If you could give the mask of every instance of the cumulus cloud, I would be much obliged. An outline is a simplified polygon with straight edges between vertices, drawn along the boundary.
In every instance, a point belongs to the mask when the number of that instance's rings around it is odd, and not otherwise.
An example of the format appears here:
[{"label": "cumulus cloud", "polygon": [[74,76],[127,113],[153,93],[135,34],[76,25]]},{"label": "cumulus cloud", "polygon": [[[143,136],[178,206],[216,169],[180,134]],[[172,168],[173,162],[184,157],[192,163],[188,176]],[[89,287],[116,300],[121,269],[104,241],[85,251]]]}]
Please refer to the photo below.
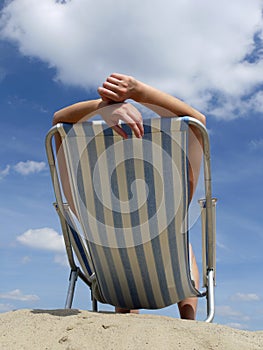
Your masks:
[{"label": "cumulus cloud", "polygon": [[248,111],[262,111],[262,93],[255,95],[263,81],[262,72],[263,68],[262,51],[262,1],[232,0],[213,1],[209,0],[190,1],[156,0],[153,7],[150,0],[141,1],[105,0],[98,1],[84,0],[61,1],[49,0],[38,2],[31,0],[14,0],[8,2],[2,12],[1,38],[14,41],[23,55],[34,57],[46,62],[49,66],[56,69],[56,79],[68,84],[80,85],[87,88],[95,87],[102,82],[109,73],[116,71],[127,73],[185,99],[196,106],[221,118],[234,118],[241,114],[245,115]]},{"label": "cumulus cloud", "polygon": [[52,251],[59,253],[61,253],[65,252],[64,244],[63,240],[63,236],[57,233],[54,229],[50,228],[41,228],[39,229],[30,229],[25,232],[17,237],[17,241],[24,245],[29,246],[27,247],[38,249]]},{"label": "cumulus cloud", "polygon": [[221,305],[217,306],[217,315],[220,316],[226,317],[231,319],[243,321],[249,321],[249,316],[244,315],[242,312],[234,310],[233,308],[227,305]]},{"label": "cumulus cloud", "polygon": [[236,301],[249,301],[247,302],[254,301],[258,301],[260,300],[260,296],[256,295],[258,294],[252,293],[237,293],[231,297],[231,300]]},{"label": "cumulus cloud", "polygon": [[260,139],[254,139],[249,142],[249,149],[253,151],[258,150],[259,150],[263,149],[263,140],[262,138]]},{"label": "cumulus cloud", "polygon": [[239,323],[235,322],[229,322],[231,323],[227,323],[226,325],[232,328],[241,329],[239,330],[245,329],[248,327],[244,324]]},{"label": "cumulus cloud", "polygon": [[18,163],[14,166],[14,170],[20,174],[24,175],[28,175],[34,173],[38,173],[45,169],[46,164],[44,163],[46,162],[39,162],[27,160],[26,162],[22,162],[22,161]]},{"label": "cumulus cloud", "polygon": [[27,263],[31,262],[31,258],[28,256],[24,256],[21,261],[22,261],[23,264],[29,264]]},{"label": "cumulus cloud", "polygon": [[[54,262],[59,265],[63,266],[68,266],[68,261],[65,249],[64,241],[63,236],[57,233],[54,229],[50,228],[42,228],[38,229],[30,229],[25,232],[17,237],[17,241],[22,244],[30,248],[34,249],[38,249],[46,251],[50,251],[55,253],[54,258]],[[21,260],[25,264],[31,262],[31,257],[26,256]]]},{"label": "cumulus cloud", "polygon": [[12,166],[8,164],[2,171],[0,168],[0,180],[4,178],[10,174],[10,170],[13,170],[18,173],[22,175],[27,175],[41,172],[41,171],[45,170],[46,166],[45,162],[39,162],[30,160],[24,161],[26,162],[21,161],[16,164]]},{"label": "cumulus cloud", "polygon": [[68,266],[68,259],[66,254],[56,254],[54,258],[54,262],[57,264],[66,267],[64,266]]},{"label": "cumulus cloud", "polygon": [[0,180],[7,176],[9,174],[10,170],[10,165],[8,165],[4,168],[6,169],[1,170],[0,168]]},{"label": "cumulus cloud", "polygon": [[21,290],[17,289],[14,290],[6,293],[4,293],[0,294],[0,299],[6,299],[22,301],[35,301],[39,300],[39,297],[36,295],[27,294],[27,295],[22,293]]}]

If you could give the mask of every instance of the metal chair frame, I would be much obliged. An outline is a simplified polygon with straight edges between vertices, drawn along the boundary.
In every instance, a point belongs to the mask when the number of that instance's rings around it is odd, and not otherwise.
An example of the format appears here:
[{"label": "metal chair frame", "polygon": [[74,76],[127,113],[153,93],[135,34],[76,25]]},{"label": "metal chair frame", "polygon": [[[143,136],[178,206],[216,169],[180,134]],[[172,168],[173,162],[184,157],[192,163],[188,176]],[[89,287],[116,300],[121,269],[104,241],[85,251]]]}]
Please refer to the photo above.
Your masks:
[{"label": "metal chair frame", "polygon": [[[204,176],[205,198],[199,201],[201,209],[202,231],[203,268],[203,286],[206,290],[200,294],[207,298],[207,313],[206,322],[212,322],[215,314],[215,299],[214,295],[216,264],[216,214],[215,216],[216,199],[212,197],[211,173],[210,154],[210,146],[209,137],[206,128],[200,122],[193,118],[189,117],[181,117],[186,119],[189,126],[193,126],[199,130],[202,136],[203,150]],[[65,308],[71,308],[74,296],[75,286],[79,276],[87,286],[91,287],[93,275],[88,276],[84,273],[79,265],[75,261],[71,239],[72,228],[67,219],[67,212],[68,204],[63,201],[63,192],[56,163],[55,148],[53,141],[54,137],[63,125],[59,123],[51,128],[47,134],[45,143],[48,161],[50,169],[51,177],[56,199],[55,207],[59,217],[62,229],[68,259],[71,270],[69,280],[69,284],[65,306]],[[91,291],[92,307],[93,312],[98,310],[97,301],[93,296]]]}]

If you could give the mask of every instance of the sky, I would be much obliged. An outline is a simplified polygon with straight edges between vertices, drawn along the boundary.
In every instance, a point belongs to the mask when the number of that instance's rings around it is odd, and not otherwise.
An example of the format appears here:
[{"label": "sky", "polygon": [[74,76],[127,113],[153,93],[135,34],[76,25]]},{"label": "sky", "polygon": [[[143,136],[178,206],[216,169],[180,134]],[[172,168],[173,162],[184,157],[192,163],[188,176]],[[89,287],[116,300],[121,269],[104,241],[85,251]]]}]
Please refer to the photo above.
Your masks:
[{"label": "sky", "polygon": [[[0,220],[0,313],[21,308],[64,308],[69,272],[59,222],[52,205],[54,198],[44,146],[45,136],[51,125],[53,113],[64,106],[87,99],[98,98],[97,89],[110,73],[117,72],[130,75],[182,99],[206,114],[211,146],[213,195],[218,198],[217,211],[217,274],[215,322],[237,328],[251,330],[263,330],[263,282],[262,275],[263,253],[262,189],[263,157],[263,23],[262,15],[263,1],[229,0],[186,0],[139,1],[103,0],[98,1],[82,0],[61,1],[49,0],[19,0],[7,1],[1,0],[0,35]],[[79,280],[73,305],[76,309],[91,309],[89,290]],[[197,221],[191,231],[198,263],[201,267],[201,256],[198,247],[201,222]],[[154,311],[155,314],[178,317],[176,306]],[[200,301],[197,318],[201,320],[205,318],[205,301]],[[101,309],[112,310],[102,304]]]}]

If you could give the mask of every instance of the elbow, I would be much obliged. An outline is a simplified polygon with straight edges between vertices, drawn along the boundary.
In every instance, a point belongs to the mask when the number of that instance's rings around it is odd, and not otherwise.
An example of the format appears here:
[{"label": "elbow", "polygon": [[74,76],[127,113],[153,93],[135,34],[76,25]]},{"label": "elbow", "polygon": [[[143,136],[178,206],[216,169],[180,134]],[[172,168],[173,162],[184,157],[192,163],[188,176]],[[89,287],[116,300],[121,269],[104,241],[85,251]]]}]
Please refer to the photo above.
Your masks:
[{"label": "elbow", "polygon": [[57,112],[59,111],[55,112],[53,116],[53,120],[52,125],[55,125],[60,122],[59,116],[59,112]]},{"label": "elbow", "polygon": [[206,116],[200,113],[200,117],[199,120],[205,127],[206,125]]},{"label": "elbow", "polygon": [[205,126],[206,126],[206,119],[205,115],[202,114],[202,113],[195,111],[195,113],[188,115],[197,120]]}]

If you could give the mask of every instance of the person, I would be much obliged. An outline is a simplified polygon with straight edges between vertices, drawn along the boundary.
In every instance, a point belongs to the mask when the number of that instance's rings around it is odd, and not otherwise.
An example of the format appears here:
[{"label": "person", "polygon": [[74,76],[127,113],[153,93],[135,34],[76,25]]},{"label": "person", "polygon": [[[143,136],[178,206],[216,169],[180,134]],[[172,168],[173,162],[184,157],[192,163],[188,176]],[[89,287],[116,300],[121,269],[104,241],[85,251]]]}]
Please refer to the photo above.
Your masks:
[{"label": "person", "polygon": [[[61,109],[55,112],[53,119],[53,125],[62,122],[74,123],[88,119],[99,113],[105,121],[122,137],[127,138],[127,135],[119,124],[119,119],[129,124],[136,137],[141,138],[144,132],[142,118],[141,114],[136,107],[126,101],[130,99],[143,105],[151,109],[162,117],[186,116],[190,116],[196,119],[203,124],[206,125],[206,117],[201,113],[181,100],[138,80],[131,76],[117,73],[112,73],[98,89],[99,99],[78,102],[74,104]],[[188,148],[189,170],[190,194],[190,201],[192,197],[197,184],[202,157],[201,136],[198,130],[191,126],[191,132],[189,133]],[[197,298],[188,298],[178,303],[178,307],[181,318],[194,320],[196,318],[197,304]],[[193,278],[197,289],[199,288],[199,273],[194,253],[190,245],[190,254]],[[69,204],[72,203],[67,177],[63,177],[62,184]],[[121,313],[125,313],[129,312],[138,313],[138,310],[131,310],[116,308],[116,312]],[[60,145],[60,140],[57,139],[57,149]]]}]

